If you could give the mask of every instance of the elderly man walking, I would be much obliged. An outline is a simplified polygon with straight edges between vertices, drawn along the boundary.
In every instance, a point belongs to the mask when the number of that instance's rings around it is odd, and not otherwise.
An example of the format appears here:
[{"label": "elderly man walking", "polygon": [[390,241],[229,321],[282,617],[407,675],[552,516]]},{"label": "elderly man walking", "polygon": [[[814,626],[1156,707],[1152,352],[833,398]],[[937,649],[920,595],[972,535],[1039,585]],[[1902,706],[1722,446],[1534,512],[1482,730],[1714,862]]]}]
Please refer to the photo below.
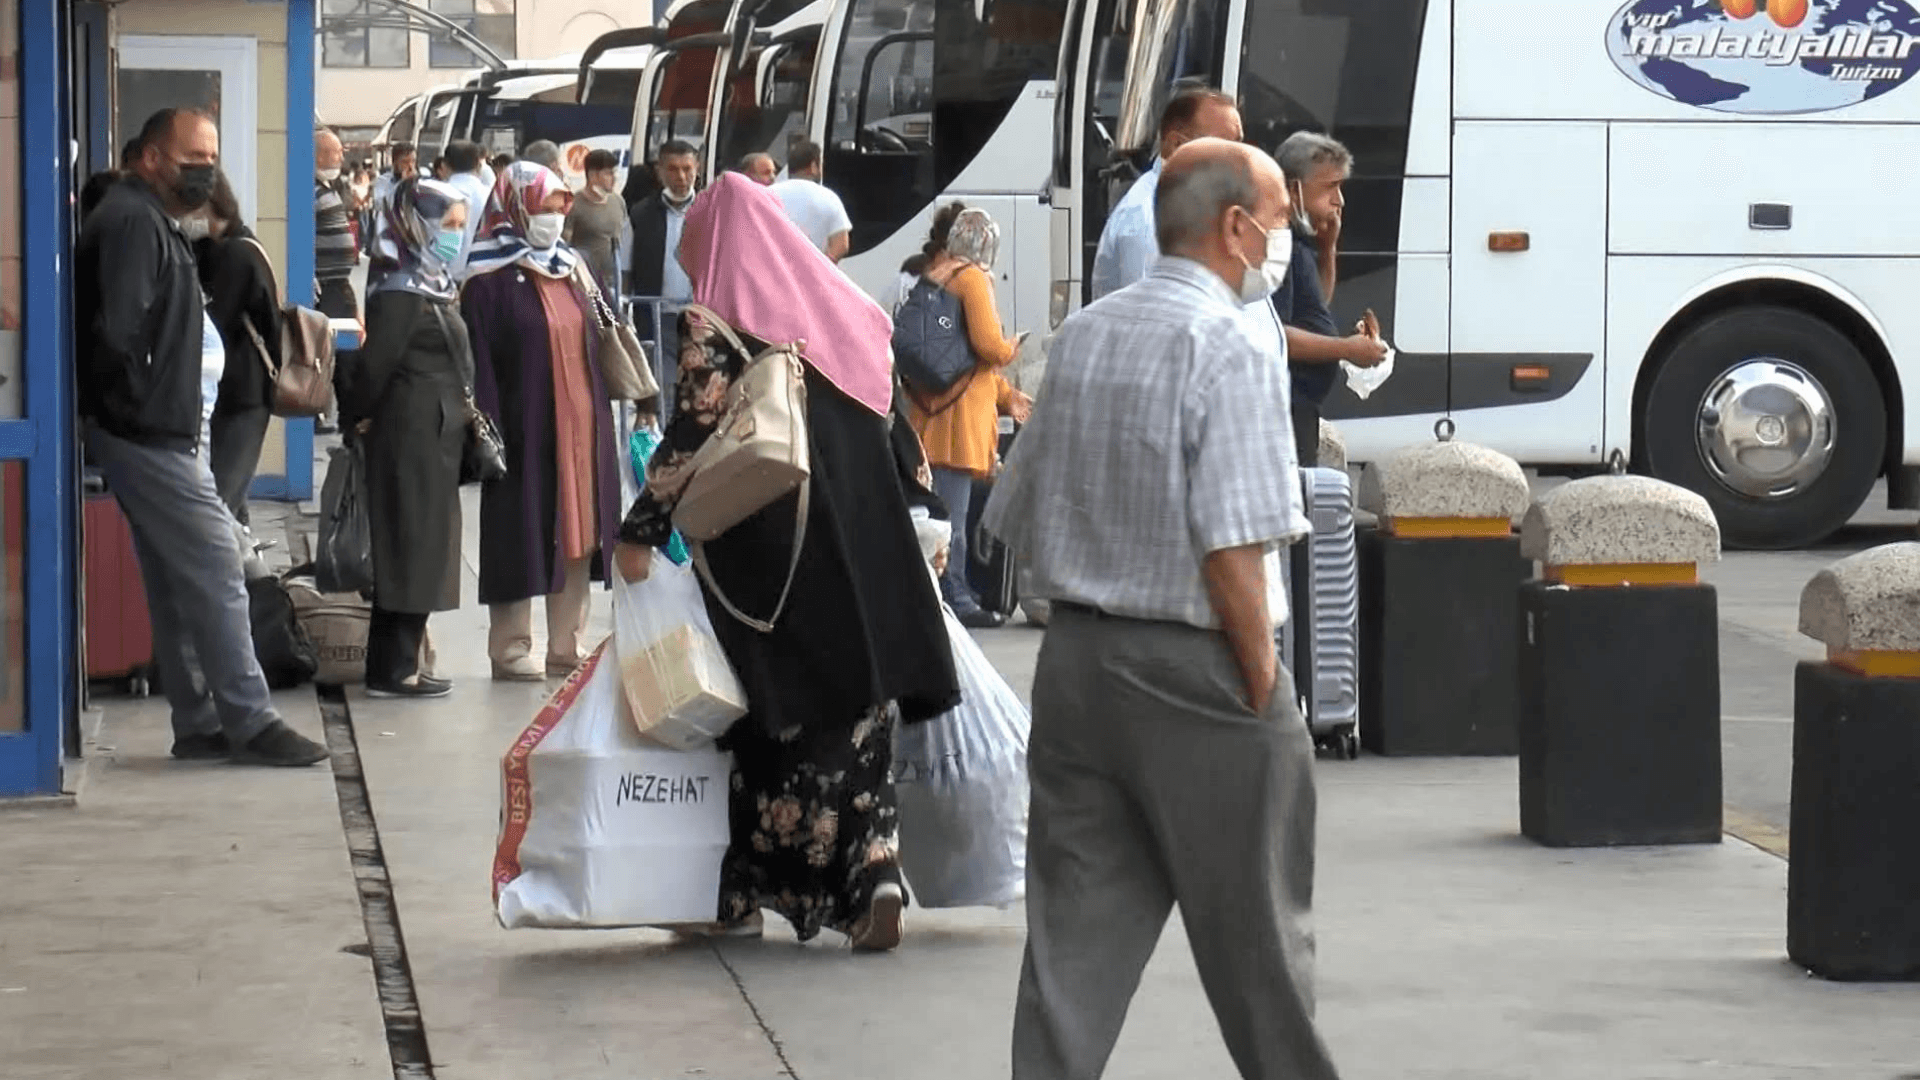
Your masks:
[{"label": "elderly man walking", "polygon": [[1053,614],[1036,670],[1031,737],[1028,936],[1013,1035],[1013,1080],[1094,1080],[1102,1074],[1138,983],[1173,907],[1179,905],[1201,978],[1233,1059],[1246,1080],[1332,1080],[1337,1073],[1313,1023],[1311,902],[1315,803],[1311,739],[1273,645],[1275,622],[1285,617],[1268,556],[1307,532],[1293,460],[1286,365],[1275,360],[1278,333],[1245,316],[1285,278],[1291,209],[1281,170],[1255,148],[1204,138],[1185,145],[1166,162],[1155,199],[1160,257],[1147,278],[1083,309],[1060,328],[1034,418],[1016,445],[986,512],[985,526],[1016,549]]}]

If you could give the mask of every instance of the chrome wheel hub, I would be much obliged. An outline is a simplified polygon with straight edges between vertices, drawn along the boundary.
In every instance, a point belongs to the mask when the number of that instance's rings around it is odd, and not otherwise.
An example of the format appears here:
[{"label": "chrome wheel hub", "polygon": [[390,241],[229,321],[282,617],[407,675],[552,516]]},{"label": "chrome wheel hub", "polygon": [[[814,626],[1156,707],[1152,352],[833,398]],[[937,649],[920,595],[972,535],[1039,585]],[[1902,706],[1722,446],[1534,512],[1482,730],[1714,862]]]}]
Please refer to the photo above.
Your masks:
[{"label": "chrome wheel hub", "polygon": [[1783,499],[1797,494],[1820,477],[1831,461],[1835,443],[1833,403],[1822,385],[1800,366],[1777,358],[1755,358],[1738,363],[1715,379],[1705,393],[1698,414],[1696,439],[1703,462],[1720,483],[1741,494],[1760,499]]}]

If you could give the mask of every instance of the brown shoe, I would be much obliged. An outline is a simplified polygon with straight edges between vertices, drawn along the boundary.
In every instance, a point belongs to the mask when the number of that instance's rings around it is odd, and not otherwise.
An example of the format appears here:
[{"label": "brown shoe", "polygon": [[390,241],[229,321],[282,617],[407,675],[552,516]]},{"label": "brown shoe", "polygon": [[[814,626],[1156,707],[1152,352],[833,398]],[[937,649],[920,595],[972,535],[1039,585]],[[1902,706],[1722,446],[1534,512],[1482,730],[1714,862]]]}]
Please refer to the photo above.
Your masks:
[{"label": "brown shoe", "polygon": [[898,948],[904,939],[905,923],[905,897],[901,886],[893,882],[885,882],[876,887],[867,914],[854,924],[850,937],[852,946],[856,951],[871,952],[885,952]]}]

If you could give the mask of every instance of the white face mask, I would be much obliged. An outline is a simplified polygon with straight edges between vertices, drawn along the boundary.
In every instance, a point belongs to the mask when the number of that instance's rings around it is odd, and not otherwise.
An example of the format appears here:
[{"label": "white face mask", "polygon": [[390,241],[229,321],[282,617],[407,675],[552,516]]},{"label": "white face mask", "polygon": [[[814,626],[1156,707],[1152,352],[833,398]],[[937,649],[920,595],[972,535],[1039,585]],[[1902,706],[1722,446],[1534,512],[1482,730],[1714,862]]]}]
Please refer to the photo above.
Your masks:
[{"label": "white face mask", "polygon": [[1283,225],[1266,232],[1266,248],[1264,260],[1258,265],[1246,265],[1237,294],[1243,304],[1252,304],[1269,298],[1286,279],[1292,256],[1292,233],[1290,227]]},{"label": "white face mask", "polygon": [[321,182],[328,183],[332,183],[338,179],[341,174],[341,169],[337,167],[325,169],[318,169],[315,173]]},{"label": "white face mask", "polygon": [[530,216],[526,231],[526,237],[530,246],[537,250],[546,250],[558,243],[564,230],[565,215],[560,213],[541,213]]}]

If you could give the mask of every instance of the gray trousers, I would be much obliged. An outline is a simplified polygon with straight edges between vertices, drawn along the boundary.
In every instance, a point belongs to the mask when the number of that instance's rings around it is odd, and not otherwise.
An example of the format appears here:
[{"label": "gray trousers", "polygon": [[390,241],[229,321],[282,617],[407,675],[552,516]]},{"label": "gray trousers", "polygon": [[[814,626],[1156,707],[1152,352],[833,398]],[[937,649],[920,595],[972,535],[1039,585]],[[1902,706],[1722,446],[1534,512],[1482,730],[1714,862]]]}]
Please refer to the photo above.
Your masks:
[{"label": "gray trousers", "polygon": [[1013,1030],[1013,1080],[1094,1080],[1102,1074],[1149,958],[1176,903],[1180,909],[1201,980],[1239,1074],[1247,1080],[1332,1080],[1338,1075],[1313,1023],[1311,900],[1314,865],[1315,796],[1311,740],[1284,670],[1265,716],[1250,711],[1224,635],[1178,625],[1104,618],[1055,605],[1037,665],[1029,756],[1031,795],[1027,873],[1028,939]]},{"label": "gray trousers", "polygon": [[211,420],[209,464],[215,478],[217,492],[240,524],[248,524],[248,493],[255,475],[272,415],[265,407],[226,413],[215,413]]},{"label": "gray trousers", "polygon": [[242,745],[279,718],[255,654],[241,558],[234,541],[233,521],[206,466],[191,453],[153,448],[126,441],[90,425],[85,432],[86,444],[129,522],[147,596],[157,665],[177,736],[225,731],[232,745]]}]

